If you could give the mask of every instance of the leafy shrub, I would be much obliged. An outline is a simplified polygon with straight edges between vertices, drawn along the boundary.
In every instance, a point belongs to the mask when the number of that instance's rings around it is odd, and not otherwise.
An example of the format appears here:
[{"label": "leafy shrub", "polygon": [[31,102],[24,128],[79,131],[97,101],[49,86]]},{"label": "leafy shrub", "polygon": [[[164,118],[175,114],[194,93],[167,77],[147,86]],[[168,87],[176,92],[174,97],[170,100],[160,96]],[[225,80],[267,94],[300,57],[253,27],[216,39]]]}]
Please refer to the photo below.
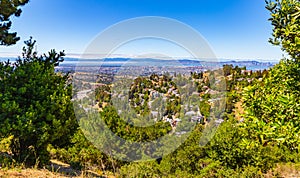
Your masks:
[{"label": "leafy shrub", "polygon": [[82,170],[88,169],[92,167],[95,169],[100,170],[103,172],[108,171],[117,171],[117,170],[123,163],[114,159],[113,158],[108,156],[103,153],[88,141],[80,129],[77,130],[77,131],[71,139],[71,144],[67,146],[64,148],[56,148],[51,145],[47,148],[51,154],[52,158],[57,159],[64,162],[70,164],[73,168],[80,169],[84,169]]},{"label": "leafy shrub", "polygon": [[0,137],[5,138],[11,135],[13,136],[10,146],[10,150],[14,159],[20,163],[24,163],[28,166],[39,164],[41,165],[49,161],[49,154],[47,151],[47,147],[50,143],[57,146],[62,146],[68,144],[70,137],[76,129],[77,125],[71,101],[71,94],[72,90],[71,85],[67,83],[69,76],[55,73],[54,67],[58,65],[63,59],[64,53],[57,54],[54,50],[50,51],[48,55],[38,56],[33,50],[35,43],[31,39],[25,42],[28,47],[23,49],[23,59],[19,58],[15,63],[5,62],[0,62],[0,79],[1,83],[0,88]]},{"label": "leafy shrub", "polygon": [[272,69],[270,71],[269,75],[264,80],[246,88],[243,97],[245,108],[245,127],[247,127],[250,133],[251,138],[259,140],[260,144],[265,145],[274,145],[278,144],[290,148],[290,150],[299,150],[299,146],[300,140],[298,136],[300,133],[299,125],[300,101],[300,73],[299,64],[289,60],[282,61]]}]

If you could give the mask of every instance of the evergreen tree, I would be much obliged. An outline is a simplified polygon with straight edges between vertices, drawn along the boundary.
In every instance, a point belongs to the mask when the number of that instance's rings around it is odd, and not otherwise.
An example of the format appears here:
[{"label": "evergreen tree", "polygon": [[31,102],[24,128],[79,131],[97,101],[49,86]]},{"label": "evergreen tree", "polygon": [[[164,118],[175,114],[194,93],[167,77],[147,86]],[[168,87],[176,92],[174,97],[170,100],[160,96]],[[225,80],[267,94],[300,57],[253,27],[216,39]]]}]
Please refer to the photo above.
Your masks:
[{"label": "evergreen tree", "polygon": [[71,100],[72,85],[68,83],[69,75],[64,75],[59,73],[55,73],[54,67],[58,65],[63,59],[63,52],[58,54],[53,50],[43,56],[38,56],[33,50],[35,41],[30,40],[26,41],[27,48],[24,47],[23,57],[18,59],[15,63],[5,62],[0,63],[0,129],[0,138],[5,138],[9,136],[13,136],[12,142],[10,146],[14,158],[17,162],[24,163],[29,166],[39,163],[42,164],[49,162],[49,154],[47,150],[48,143],[54,146],[64,146],[70,141],[70,137],[76,129],[77,125]]},{"label": "evergreen tree", "polygon": [[17,44],[15,43],[21,39],[18,37],[16,32],[11,32],[9,31],[11,27],[12,23],[10,19],[13,16],[20,17],[22,10],[18,7],[23,6],[29,2],[29,0],[0,0],[0,45],[4,45],[8,46],[10,45]]}]

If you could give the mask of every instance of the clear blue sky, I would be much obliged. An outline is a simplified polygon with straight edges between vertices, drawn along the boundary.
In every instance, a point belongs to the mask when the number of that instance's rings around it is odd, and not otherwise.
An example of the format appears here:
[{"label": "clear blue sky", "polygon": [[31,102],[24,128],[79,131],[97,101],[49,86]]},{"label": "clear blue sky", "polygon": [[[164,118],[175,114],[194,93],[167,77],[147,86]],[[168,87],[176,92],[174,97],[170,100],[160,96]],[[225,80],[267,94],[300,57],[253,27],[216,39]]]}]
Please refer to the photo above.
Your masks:
[{"label": "clear blue sky", "polygon": [[180,21],[191,26],[204,36],[211,46],[218,58],[245,59],[278,60],[282,57],[281,52],[279,47],[274,47],[266,41],[271,37],[272,27],[267,19],[269,18],[269,12],[264,8],[265,4],[263,0],[253,0],[249,1],[243,0],[165,0],[61,0],[31,0],[23,9],[22,15],[18,18],[13,18],[13,30],[18,32],[21,40],[18,44],[11,47],[0,47],[0,56],[5,56],[11,54],[19,54],[23,45],[23,41],[32,36],[37,40],[39,52],[45,52],[50,49],[65,50],[67,54],[78,54],[82,53],[91,40],[98,34],[106,28],[120,21],[135,17],[146,16],[160,16],[172,18]]}]

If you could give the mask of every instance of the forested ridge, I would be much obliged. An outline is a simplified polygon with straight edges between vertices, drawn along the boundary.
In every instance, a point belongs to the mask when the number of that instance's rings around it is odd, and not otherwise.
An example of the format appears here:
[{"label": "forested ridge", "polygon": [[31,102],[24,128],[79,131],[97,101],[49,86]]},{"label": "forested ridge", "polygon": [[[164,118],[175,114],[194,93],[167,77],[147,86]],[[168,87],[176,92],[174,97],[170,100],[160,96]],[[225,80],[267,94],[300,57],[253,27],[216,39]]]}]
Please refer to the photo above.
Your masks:
[{"label": "forested ridge", "polygon": [[[133,109],[125,115],[121,115],[114,105],[113,85],[110,79],[103,81],[103,75],[97,82],[94,95],[87,94],[82,103],[96,103],[93,107],[99,114],[109,129],[119,136],[127,140],[139,142],[154,140],[162,136],[174,133],[180,136],[190,123],[196,124],[192,131],[185,141],[173,152],[160,158],[148,161],[132,162],[117,159],[107,152],[103,152],[94,146],[85,136],[89,134],[88,130],[80,129],[80,125],[91,125],[98,121],[88,119],[85,111],[86,107],[77,103],[73,99],[72,91],[88,89],[92,84],[82,82],[79,89],[71,84],[77,74],[56,72],[54,68],[63,62],[64,52],[57,52],[53,50],[44,54],[38,54],[34,51],[35,41],[31,38],[25,42],[22,54],[16,61],[0,62],[0,169],[10,169],[14,167],[28,168],[35,167],[41,168],[49,165],[51,160],[57,160],[69,164],[74,170],[91,170],[102,176],[129,177],[261,177],[300,176],[300,39],[300,0],[275,0],[266,2],[266,8],[270,13],[270,22],[273,27],[273,33],[269,41],[272,45],[278,45],[286,55],[280,62],[270,69],[261,71],[251,71],[243,67],[225,65],[219,69],[186,75],[177,74],[173,76],[169,74],[144,76],[136,78],[130,86],[128,93],[128,106],[123,106],[125,110]],[[16,34],[7,32],[10,27],[9,16],[14,15],[19,16],[21,12],[18,7],[26,4],[28,0],[9,6],[7,1],[1,1],[0,5],[11,9],[7,14],[0,14],[0,22],[4,22],[4,28],[0,28],[0,37],[1,45],[11,45],[18,41]],[[216,118],[218,122],[218,127],[212,139],[204,146],[199,143],[208,124]],[[187,91],[192,88],[196,99],[192,98],[186,106],[181,106],[183,97],[179,95],[181,82]],[[143,157],[152,156],[151,149],[146,146],[143,153],[134,153],[135,149],[124,146],[120,149],[133,151],[131,153]],[[142,124],[149,121],[156,121],[151,127],[137,127],[127,123],[132,122]],[[181,110],[187,110],[191,113],[202,113],[197,117],[186,117],[186,113],[182,114]],[[101,126],[88,128],[101,132]],[[224,102],[217,100],[225,92]],[[224,81],[225,91],[219,89],[223,83],[219,81]],[[188,80],[191,84],[185,84],[183,80]],[[156,96],[163,98],[155,100]],[[144,119],[138,121],[139,116]],[[151,110],[151,106],[157,110]]]}]

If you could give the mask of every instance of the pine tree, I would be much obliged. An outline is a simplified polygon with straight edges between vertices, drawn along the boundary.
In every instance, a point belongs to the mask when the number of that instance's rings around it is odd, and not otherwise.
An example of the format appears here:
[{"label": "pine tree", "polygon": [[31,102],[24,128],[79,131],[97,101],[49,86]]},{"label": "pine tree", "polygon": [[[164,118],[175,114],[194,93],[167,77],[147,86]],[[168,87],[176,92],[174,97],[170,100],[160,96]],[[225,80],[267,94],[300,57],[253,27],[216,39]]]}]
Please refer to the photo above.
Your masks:
[{"label": "pine tree", "polygon": [[29,0],[0,0],[0,45],[4,45],[7,46],[15,44],[17,44],[15,43],[21,39],[18,37],[16,32],[11,32],[9,31],[12,25],[12,23],[10,19],[13,16],[20,17],[22,10],[18,7],[23,6],[29,2]]}]

